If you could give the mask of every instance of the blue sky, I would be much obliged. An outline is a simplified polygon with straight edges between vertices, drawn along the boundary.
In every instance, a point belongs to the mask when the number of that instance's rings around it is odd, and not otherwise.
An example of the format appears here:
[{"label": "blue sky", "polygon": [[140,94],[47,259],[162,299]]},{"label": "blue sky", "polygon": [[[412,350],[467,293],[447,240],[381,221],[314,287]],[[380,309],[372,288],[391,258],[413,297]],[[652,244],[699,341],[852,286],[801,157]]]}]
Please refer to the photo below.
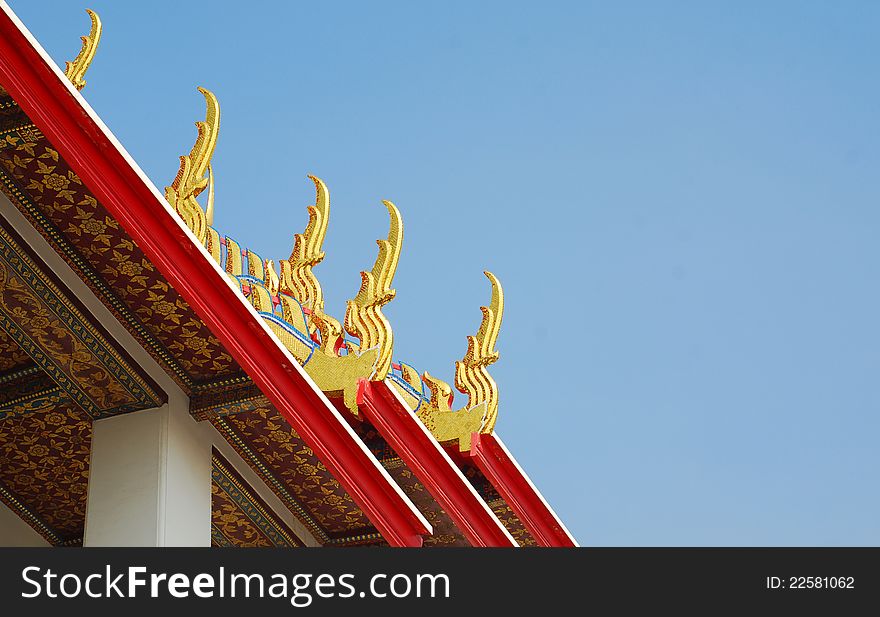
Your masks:
[{"label": "blue sky", "polygon": [[380,199],[392,199],[404,214],[405,236],[394,301],[386,308],[395,331],[396,356],[449,381],[490,293],[482,269],[491,269],[505,285],[506,309],[499,345],[501,360],[491,369],[502,391],[497,431],[583,545],[880,545],[880,463],[877,374],[880,363],[880,184],[879,4],[870,2],[418,3],[11,1],[11,6],[57,62],[73,58],[87,26],[86,5],[100,13],[105,33],[83,94],[160,189],[173,180],[179,155],[189,151],[204,107],[196,85],[215,91],[223,112],[216,158],[217,227],[268,258],[286,257],[314,196],[307,172],[324,178],[333,195],[325,261],[318,269],[330,311],[340,317],[388,224]]}]

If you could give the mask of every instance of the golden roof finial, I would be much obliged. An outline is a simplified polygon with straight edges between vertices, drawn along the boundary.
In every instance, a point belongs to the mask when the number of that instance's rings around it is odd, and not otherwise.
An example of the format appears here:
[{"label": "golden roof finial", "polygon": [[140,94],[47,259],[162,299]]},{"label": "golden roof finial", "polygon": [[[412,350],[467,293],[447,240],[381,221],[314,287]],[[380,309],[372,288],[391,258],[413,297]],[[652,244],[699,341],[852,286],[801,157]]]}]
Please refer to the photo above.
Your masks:
[{"label": "golden roof finial", "polygon": [[383,201],[390,215],[390,225],[387,239],[377,240],[379,252],[371,272],[361,272],[362,283],[359,291],[355,298],[347,302],[344,326],[346,331],[360,340],[359,350],[362,352],[372,348],[379,348],[379,353],[372,378],[377,381],[384,380],[390,369],[393,350],[393,333],[389,322],[380,309],[396,295],[391,285],[398,264],[403,237],[403,228],[400,213],[391,201]]},{"label": "golden roof finial", "polygon": [[491,272],[484,271],[492,286],[492,295],[489,307],[480,307],[483,314],[482,321],[476,336],[468,336],[468,349],[463,359],[456,362],[455,379],[456,389],[469,396],[468,409],[486,403],[486,409],[481,429],[482,433],[491,433],[496,422],[498,403],[498,388],[486,368],[498,360],[500,354],[494,349],[500,329],[503,313],[503,291],[499,281]]},{"label": "golden roof finial", "polygon": [[325,254],[322,250],[323,242],[326,235],[329,219],[329,208],[330,204],[329,191],[323,181],[309,174],[316,187],[316,198],[315,205],[308,206],[309,220],[303,234],[295,234],[293,249],[289,259],[280,263],[281,269],[280,290],[293,296],[304,306],[314,311],[323,312],[324,301],[321,286],[311,269],[324,259]]},{"label": "golden roof finial", "polygon": [[497,386],[486,368],[498,359],[499,355],[494,349],[503,315],[503,291],[497,278],[489,272],[484,272],[492,284],[492,297],[489,307],[481,307],[483,318],[476,336],[468,336],[468,349],[463,359],[456,363],[455,384],[458,389],[469,396],[468,404],[463,408],[455,411],[451,409],[452,391],[449,385],[426,372],[422,373],[422,381],[430,393],[429,399],[420,403],[415,411],[417,415],[438,441],[445,443],[457,441],[461,451],[470,451],[473,433],[492,433],[497,418],[498,398]]},{"label": "golden roof finial", "polygon": [[96,13],[89,9],[86,9],[91,21],[91,25],[89,35],[81,37],[82,42],[82,46],[80,51],[74,60],[66,62],[65,75],[72,83],[76,89],[81,91],[86,84],[84,76],[90,65],[95,55],[102,32],[102,25],[100,19]]},{"label": "golden roof finial", "polygon": [[280,260],[281,276],[277,277],[272,261],[265,261],[265,287],[273,294],[277,294],[283,319],[296,331],[319,342],[317,350],[306,344],[301,337],[294,336],[270,320],[269,325],[291,352],[301,363],[319,388],[331,396],[341,396],[346,406],[354,415],[358,416],[357,389],[359,380],[367,378],[373,373],[379,349],[368,350],[363,353],[339,354],[343,346],[343,328],[335,319],[323,312],[324,302],[321,287],[312,269],[325,258],[322,248],[329,221],[329,192],[325,184],[316,176],[309,176],[316,188],[316,204],[308,206],[309,220],[303,233],[295,234],[293,250],[288,259]]},{"label": "golden roof finial", "polygon": [[[180,168],[171,186],[165,188],[165,197],[203,246],[207,238],[207,227],[212,223],[214,206],[213,176],[211,162],[218,136],[220,115],[219,104],[214,94],[207,89],[199,87],[206,100],[206,120],[196,122],[198,137],[189,155],[180,157]],[[196,200],[205,189],[209,188],[207,213]]]}]

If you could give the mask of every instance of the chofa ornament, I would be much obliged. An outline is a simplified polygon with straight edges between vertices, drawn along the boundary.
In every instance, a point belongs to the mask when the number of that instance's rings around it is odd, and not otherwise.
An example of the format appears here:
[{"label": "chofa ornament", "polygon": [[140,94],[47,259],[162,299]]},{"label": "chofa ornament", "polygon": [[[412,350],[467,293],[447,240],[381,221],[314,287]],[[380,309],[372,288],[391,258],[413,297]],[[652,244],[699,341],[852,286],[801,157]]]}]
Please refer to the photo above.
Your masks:
[{"label": "chofa ornament", "polygon": [[390,287],[398,262],[402,240],[402,223],[399,212],[390,202],[384,202],[390,214],[390,227],[387,239],[378,240],[379,252],[373,267],[369,272],[361,272],[362,286],[354,299],[348,301],[345,317],[345,331],[357,340],[345,340],[339,322],[325,313],[321,285],[311,269],[325,257],[321,250],[329,216],[329,190],[320,179],[310,176],[316,185],[316,204],[308,208],[309,222],[303,234],[295,234],[293,251],[286,264],[282,260],[278,299],[283,303],[286,296],[296,301],[308,315],[306,330],[317,346],[306,360],[301,360],[307,372],[321,389],[332,396],[341,396],[347,409],[358,417],[357,392],[358,382],[363,379],[381,381],[386,376],[391,364],[393,334],[390,324],[380,309],[395,296]]},{"label": "chofa ornament", "polygon": [[[498,387],[486,368],[500,357],[495,349],[503,313],[503,292],[497,277],[485,271],[493,289],[490,304],[481,308],[483,318],[476,335],[467,337],[468,347],[463,359],[455,363],[455,387],[469,398],[466,408],[452,410],[452,388],[426,371],[420,378],[417,371],[407,364],[393,362],[393,330],[382,310],[396,295],[392,285],[402,249],[403,225],[399,210],[391,201],[382,201],[390,216],[388,237],[377,240],[378,254],[371,270],[361,272],[361,285],[356,295],[347,302],[343,324],[325,312],[323,291],[313,269],[324,260],[323,244],[329,224],[330,194],[325,182],[310,174],[316,190],[315,204],[307,206],[308,222],[303,232],[294,235],[290,258],[279,260],[280,273],[272,260],[264,260],[250,249],[244,249],[229,236],[222,236],[212,227],[214,197],[211,161],[219,130],[219,105],[213,93],[201,87],[207,106],[205,121],[196,123],[199,135],[189,155],[180,157],[180,168],[174,182],[164,191],[168,202],[280,340],[320,388],[332,398],[342,398],[347,409],[356,417],[360,417],[356,394],[361,380],[388,381],[402,396],[403,400],[441,443],[457,443],[462,452],[470,449],[472,433],[492,433],[498,414]],[[207,188],[209,194],[204,210],[196,199]]]},{"label": "chofa ornament", "polygon": [[[207,228],[212,223],[214,203],[213,175],[210,163],[216,144],[219,131],[219,104],[214,94],[207,89],[199,88],[206,101],[206,120],[196,122],[198,137],[189,155],[180,156],[180,167],[172,185],[165,188],[165,198],[193,233],[201,244],[205,245],[207,238]],[[207,206],[204,211],[196,199],[208,187],[208,196]]]},{"label": "chofa ornament", "polygon": [[455,363],[455,386],[462,393],[468,395],[468,406],[456,411],[451,410],[453,394],[448,384],[424,372],[421,378],[431,394],[428,401],[417,409],[418,417],[441,443],[457,441],[462,452],[470,450],[472,433],[492,433],[497,419],[498,399],[498,387],[486,368],[498,360],[500,354],[494,349],[500,329],[503,312],[503,291],[499,281],[491,272],[483,272],[491,282],[492,294],[490,305],[480,307],[483,314],[482,322],[476,335],[467,337],[467,351],[463,359]]},{"label": "chofa ornament", "polygon": [[89,34],[81,37],[82,45],[81,50],[73,61],[66,62],[65,75],[72,83],[76,89],[81,91],[85,87],[86,83],[84,76],[95,56],[102,32],[102,25],[99,16],[90,9],[86,9],[91,21],[91,25]]},{"label": "chofa ornament", "polygon": [[355,298],[347,302],[344,324],[346,331],[361,342],[356,346],[350,345],[350,349],[357,351],[378,348],[379,353],[371,379],[378,381],[384,380],[390,370],[393,347],[393,333],[389,322],[381,309],[395,297],[396,291],[390,288],[398,264],[403,237],[403,228],[400,213],[393,203],[387,200],[383,202],[390,215],[390,226],[387,239],[376,240],[380,250],[371,272],[360,272],[362,281],[361,286]]}]

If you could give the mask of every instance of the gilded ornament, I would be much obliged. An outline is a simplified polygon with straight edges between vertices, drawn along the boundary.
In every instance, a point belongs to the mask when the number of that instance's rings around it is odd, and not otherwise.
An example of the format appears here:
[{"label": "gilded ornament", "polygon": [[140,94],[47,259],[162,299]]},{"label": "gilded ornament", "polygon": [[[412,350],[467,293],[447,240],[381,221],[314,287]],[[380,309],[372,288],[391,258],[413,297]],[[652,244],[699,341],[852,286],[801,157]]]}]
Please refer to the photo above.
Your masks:
[{"label": "gilded ornament", "polygon": [[283,308],[289,308],[285,301],[285,295],[294,298],[302,307],[310,312],[307,330],[308,335],[317,334],[320,350],[329,357],[336,358],[342,342],[343,331],[339,322],[324,312],[324,300],[321,286],[312,269],[323,261],[325,254],[322,249],[328,226],[330,201],[329,191],[324,182],[315,176],[309,175],[316,188],[316,199],[314,205],[308,206],[309,220],[303,233],[294,235],[294,244],[290,257],[280,262],[281,275],[278,281],[278,287]]},{"label": "gilded ornament", "polygon": [[484,271],[492,286],[492,294],[489,307],[480,306],[483,317],[476,336],[468,336],[468,348],[464,358],[456,363],[455,384],[459,391],[468,395],[469,399],[468,407],[472,408],[482,403],[486,403],[486,414],[480,431],[487,434],[492,433],[497,418],[498,396],[498,387],[486,368],[498,360],[499,355],[495,348],[503,316],[503,291],[499,281],[491,272]]},{"label": "gilded ornament", "polygon": [[294,235],[294,244],[292,252],[288,260],[281,261],[280,291],[295,297],[303,306],[313,310],[323,310],[324,304],[321,287],[311,268],[322,262],[325,256],[322,247],[329,221],[329,192],[323,181],[312,175],[308,177],[314,182],[316,190],[316,200],[314,205],[308,206],[309,221],[303,233]]},{"label": "gilded ornament", "polygon": [[373,345],[363,351],[353,346],[344,349],[343,328],[337,320],[324,312],[324,302],[321,286],[312,268],[322,262],[325,255],[322,248],[328,225],[330,202],[329,191],[323,181],[314,176],[309,176],[316,188],[315,204],[308,207],[309,221],[303,233],[294,235],[294,244],[290,257],[280,262],[280,277],[275,272],[272,262],[267,262],[266,287],[271,288],[277,284],[277,295],[284,322],[315,343],[311,347],[298,336],[273,320],[268,323],[285,345],[301,363],[320,389],[332,396],[341,396],[347,408],[357,417],[358,409],[356,399],[358,382],[374,374],[380,349]]},{"label": "gilded ornament", "polygon": [[74,60],[66,62],[65,75],[72,83],[76,89],[81,91],[85,87],[86,83],[84,76],[94,58],[102,32],[102,25],[100,19],[96,13],[89,9],[86,9],[91,21],[91,25],[89,35],[81,37],[82,42],[82,46],[80,51]]},{"label": "gilded ornament", "polygon": [[497,417],[498,387],[486,368],[498,360],[499,355],[495,348],[503,313],[503,291],[499,281],[492,273],[485,271],[492,286],[492,294],[489,307],[480,307],[483,315],[481,324],[476,335],[467,337],[468,347],[464,359],[456,362],[455,379],[456,388],[469,397],[467,407],[457,411],[451,409],[452,391],[449,385],[425,372],[421,379],[430,392],[430,400],[421,404],[416,411],[417,415],[439,442],[452,442],[458,440],[460,451],[470,451],[472,433],[492,433]]},{"label": "gilded ornament", "polygon": [[[217,141],[220,117],[219,104],[214,94],[208,90],[200,87],[199,91],[203,94],[206,100],[206,120],[196,122],[198,137],[189,155],[180,157],[180,168],[171,186],[165,188],[165,198],[202,245],[206,244],[208,237],[208,228],[213,219],[214,203],[213,175],[210,163]],[[208,199],[207,207],[204,211],[196,199],[207,187]]]},{"label": "gilded ornament", "polygon": [[393,348],[393,333],[389,322],[382,312],[382,307],[392,300],[397,292],[390,288],[399,260],[403,236],[403,228],[400,213],[391,201],[383,201],[390,215],[390,225],[387,239],[376,240],[380,250],[371,272],[361,271],[361,286],[357,295],[347,303],[344,325],[346,332],[360,340],[358,345],[350,345],[351,350],[361,353],[371,349],[378,349],[378,356],[371,379],[375,381],[381,381],[385,379],[391,367]]}]

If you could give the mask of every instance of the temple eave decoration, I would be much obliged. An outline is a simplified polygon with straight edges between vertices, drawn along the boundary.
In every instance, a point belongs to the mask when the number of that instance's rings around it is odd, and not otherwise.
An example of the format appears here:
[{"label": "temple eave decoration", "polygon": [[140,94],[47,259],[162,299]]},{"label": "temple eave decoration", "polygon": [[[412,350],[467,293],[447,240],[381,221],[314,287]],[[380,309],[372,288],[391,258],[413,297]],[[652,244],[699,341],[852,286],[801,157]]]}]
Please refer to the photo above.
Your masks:
[{"label": "temple eave decoration", "polygon": [[102,32],[102,25],[99,17],[94,11],[86,9],[91,21],[91,25],[89,34],[81,37],[82,45],[81,50],[73,61],[66,62],[65,75],[72,83],[77,90],[81,90],[85,87],[86,83],[84,76],[95,56]]},{"label": "temple eave decoration", "polygon": [[[79,457],[70,463],[69,498],[48,503],[16,477],[27,475],[14,467],[0,477],[0,502],[18,511],[50,544],[82,544],[92,422],[142,410],[169,409],[175,399],[186,400],[182,413],[213,425],[210,433],[225,450],[213,453],[212,540],[215,545],[258,546],[341,545],[524,545],[536,543],[513,499],[479,465],[485,435],[493,435],[498,415],[498,387],[488,369],[500,358],[496,346],[505,307],[501,282],[486,270],[492,293],[475,334],[466,337],[465,354],[451,366],[452,384],[394,358],[394,331],[384,309],[397,295],[393,285],[403,245],[402,213],[392,201],[381,201],[388,215],[388,233],[376,241],[375,261],[363,271],[341,315],[328,310],[315,268],[324,262],[331,203],[329,187],[316,175],[307,175],[316,191],[302,232],[293,234],[291,252],[287,258],[267,259],[214,227],[215,193],[212,159],[218,143],[221,109],[216,95],[199,86],[206,107],[193,143],[161,199],[145,180],[151,200],[141,197],[117,204],[87,165],[74,173],[50,121],[0,88],[0,190],[23,218],[0,232],[0,384],[8,384],[0,396],[0,440],[22,422],[40,424],[49,456],[54,456],[55,432],[70,433]],[[162,267],[149,233],[173,230],[173,248],[181,249],[172,211],[217,264],[225,278],[312,379],[285,384],[287,394],[316,387],[307,415],[297,416],[267,384],[266,372],[238,360],[228,351],[242,344],[216,323],[217,316],[236,318],[237,332],[260,332],[245,345],[288,363],[270,336],[266,338],[250,310],[225,293],[219,309],[209,312],[190,289],[216,285],[223,279],[210,264],[177,255]],[[15,231],[30,224],[75,274],[59,284],[46,261],[30,262]],[[103,33],[100,17],[89,9],[91,28],[74,60],[66,63],[64,76],[80,91]],[[336,425],[316,437],[309,422],[327,417],[346,426],[344,447],[370,462],[330,455],[320,448]],[[399,492],[401,505],[382,506],[422,520],[400,531],[376,513],[374,499],[388,482]],[[142,369],[141,346],[187,397],[170,396]],[[100,325],[110,314],[132,337],[123,349]],[[375,467],[378,488],[364,491],[338,470],[358,469],[357,478],[371,478]],[[56,78],[57,99],[82,107],[82,99]],[[161,219],[146,231],[125,217],[131,212]],[[205,272],[215,277],[189,289],[179,284],[181,272],[198,279]],[[381,393],[390,406],[377,409],[370,393]],[[73,297],[85,289],[90,302],[86,311]],[[67,524],[55,514],[56,507],[75,513]],[[488,529],[474,538],[472,518]],[[453,390],[468,397],[456,410]],[[30,317],[38,310],[46,315],[47,325]],[[427,473],[423,460],[442,462]],[[389,416],[405,419],[402,425],[386,424]],[[137,184],[124,175],[114,186]],[[59,362],[67,355],[75,356],[76,366]],[[27,301],[27,320],[16,310]],[[55,326],[54,339],[42,331]],[[126,350],[137,349],[136,363]],[[327,399],[342,415],[327,409]],[[247,482],[236,470],[247,469]],[[93,312],[103,304],[109,313]],[[467,493],[476,501],[456,497]]]},{"label": "temple eave decoration", "polygon": [[470,451],[472,433],[492,434],[497,419],[498,401],[498,387],[486,368],[498,360],[499,354],[494,348],[500,328],[503,311],[503,292],[500,282],[490,271],[483,272],[491,282],[492,292],[490,305],[481,307],[483,318],[476,336],[467,336],[467,351],[463,359],[455,363],[455,385],[460,392],[468,395],[468,405],[462,409],[454,411],[450,408],[453,398],[453,394],[448,384],[431,376],[428,372],[423,373],[422,380],[430,392],[429,400],[418,408],[417,415],[441,443],[457,442],[461,451]]},{"label": "temple eave decoration", "polygon": [[[220,109],[215,95],[201,87],[207,105],[205,121],[197,122],[198,136],[189,155],[181,156],[179,173],[164,193],[170,205],[287,349],[328,396],[342,398],[345,408],[358,418],[357,390],[360,380],[389,381],[440,443],[457,443],[461,452],[469,451],[472,433],[492,433],[498,415],[498,389],[487,368],[499,358],[495,348],[503,312],[503,290],[494,274],[485,272],[493,290],[489,306],[481,307],[483,318],[476,335],[468,336],[465,356],[455,363],[455,387],[469,398],[466,408],[452,410],[452,387],[425,371],[421,376],[408,364],[393,362],[393,329],[382,309],[396,296],[392,284],[401,253],[404,229],[399,209],[390,201],[382,201],[389,215],[388,237],[377,240],[378,252],[372,268],[361,272],[358,293],[348,301],[342,323],[326,313],[321,285],[313,269],[324,260],[323,243],[329,226],[330,192],[323,180],[313,175],[307,176],[315,184],[315,203],[307,207],[308,221],[303,232],[294,234],[290,257],[278,261],[280,273],[272,260],[265,260],[252,250],[242,248],[232,237],[221,235],[212,225],[214,201],[211,159],[218,140]],[[207,188],[209,196],[205,208],[196,199]]]},{"label": "temple eave decoration", "polygon": [[[196,122],[198,136],[190,153],[180,157],[180,167],[172,185],[165,188],[165,198],[203,246],[207,240],[207,229],[213,217],[213,176],[210,163],[216,144],[219,131],[219,104],[214,94],[207,89],[198,88],[205,98],[207,108],[205,121]],[[196,199],[207,188],[209,189],[207,206],[204,211]]]}]

